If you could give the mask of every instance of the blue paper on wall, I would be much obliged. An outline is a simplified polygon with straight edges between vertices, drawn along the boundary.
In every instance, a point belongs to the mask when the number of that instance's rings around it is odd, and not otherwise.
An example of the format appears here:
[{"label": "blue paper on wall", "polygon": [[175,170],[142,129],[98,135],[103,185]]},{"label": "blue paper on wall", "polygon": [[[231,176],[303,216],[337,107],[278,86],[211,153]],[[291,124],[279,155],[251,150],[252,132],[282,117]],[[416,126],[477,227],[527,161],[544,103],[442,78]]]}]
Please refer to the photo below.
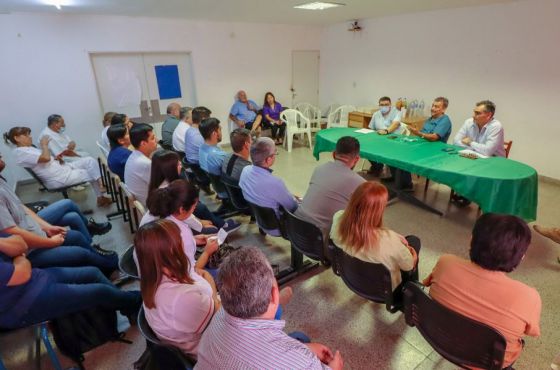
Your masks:
[{"label": "blue paper on wall", "polygon": [[157,81],[160,100],[167,99],[181,98],[181,90],[177,65],[156,65],[155,68],[156,77]]}]

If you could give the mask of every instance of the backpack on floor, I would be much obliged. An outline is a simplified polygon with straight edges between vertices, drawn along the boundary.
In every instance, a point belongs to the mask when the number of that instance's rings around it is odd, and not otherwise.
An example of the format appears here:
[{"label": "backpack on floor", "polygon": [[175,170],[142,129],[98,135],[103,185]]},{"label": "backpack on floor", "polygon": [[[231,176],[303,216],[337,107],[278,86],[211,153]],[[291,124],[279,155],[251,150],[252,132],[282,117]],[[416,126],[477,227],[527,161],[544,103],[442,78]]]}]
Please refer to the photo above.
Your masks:
[{"label": "backpack on floor", "polygon": [[117,328],[117,311],[99,307],[89,309],[52,320],[50,325],[56,345],[62,354],[72,359],[79,365],[80,369],[85,369],[83,364],[84,358],[83,354],[109,341],[117,341],[129,344],[133,343],[123,338],[126,333],[120,333]]}]

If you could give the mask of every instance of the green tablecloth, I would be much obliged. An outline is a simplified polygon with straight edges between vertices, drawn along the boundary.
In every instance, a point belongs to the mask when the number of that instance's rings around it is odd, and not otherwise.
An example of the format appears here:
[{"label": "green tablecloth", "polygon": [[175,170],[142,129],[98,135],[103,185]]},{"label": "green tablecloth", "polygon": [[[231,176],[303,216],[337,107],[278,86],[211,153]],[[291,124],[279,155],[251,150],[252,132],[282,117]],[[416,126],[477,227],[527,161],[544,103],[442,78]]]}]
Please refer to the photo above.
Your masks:
[{"label": "green tablecloth", "polygon": [[416,136],[406,137],[402,136],[392,139],[385,135],[357,133],[355,128],[332,128],[318,132],[314,149],[314,155],[317,160],[321,152],[333,151],[338,139],[343,136],[353,136],[359,140],[361,147],[360,154],[362,158],[390,165],[425,177],[449,186],[458,193],[478,204],[484,212],[490,212],[516,215],[529,222],[535,220],[538,200],[538,181],[537,172],[532,167],[516,161],[499,157],[472,160],[441,150],[448,147],[462,149],[457,147],[439,142],[429,142]]}]

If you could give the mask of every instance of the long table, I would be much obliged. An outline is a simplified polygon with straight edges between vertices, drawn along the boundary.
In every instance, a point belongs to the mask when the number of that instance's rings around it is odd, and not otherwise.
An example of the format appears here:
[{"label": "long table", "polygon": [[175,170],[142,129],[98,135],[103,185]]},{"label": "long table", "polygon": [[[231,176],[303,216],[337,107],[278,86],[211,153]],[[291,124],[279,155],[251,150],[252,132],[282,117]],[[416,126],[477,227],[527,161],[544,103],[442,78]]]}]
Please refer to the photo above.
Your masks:
[{"label": "long table", "polygon": [[[484,212],[489,212],[516,215],[529,222],[535,220],[538,200],[538,177],[535,169],[523,163],[500,157],[494,157],[473,160],[459,156],[456,152],[462,148],[440,142],[430,142],[415,136],[400,136],[390,139],[391,135],[379,135],[375,133],[358,133],[355,128],[332,128],[318,132],[313,154],[318,161],[320,153],[333,151],[339,138],[345,136],[357,137],[361,145],[360,157],[396,167],[449,186],[456,192],[478,204]],[[446,148],[454,148],[455,152],[451,154],[445,151]]]}]

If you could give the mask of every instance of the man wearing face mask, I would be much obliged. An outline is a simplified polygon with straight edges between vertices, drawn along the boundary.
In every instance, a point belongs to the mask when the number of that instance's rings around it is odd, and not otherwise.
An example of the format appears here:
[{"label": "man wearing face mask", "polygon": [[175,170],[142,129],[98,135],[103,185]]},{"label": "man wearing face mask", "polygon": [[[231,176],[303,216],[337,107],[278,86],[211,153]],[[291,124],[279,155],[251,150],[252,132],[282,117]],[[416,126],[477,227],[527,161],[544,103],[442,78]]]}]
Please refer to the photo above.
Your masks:
[{"label": "man wearing face mask", "polygon": [[[379,135],[396,134],[400,134],[402,131],[401,122],[401,112],[396,108],[391,106],[391,99],[386,96],[379,98],[379,110],[375,112],[369,124],[369,128],[376,131]],[[370,161],[371,165],[369,173],[376,177],[381,176],[384,164]]]},{"label": "man wearing face mask", "polygon": [[298,216],[314,224],[328,235],[328,231],[330,230],[333,216],[337,211],[345,209],[354,190],[365,181],[362,177],[352,170],[359,160],[360,144],[356,138],[348,136],[344,136],[338,140],[333,156],[334,160],[316,167],[311,177],[308,189],[301,204],[294,213]]},{"label": "man wearing face mask", "polygon": [[65,161],[70,162],[77,159],[90,156],[87,152],[77,149],[76,144],[69,136],[64,133],[66,128],[64,119],[61,115],[53,114],[47,118],[47,126],[40,134],[38,139],[39,141],[45,136],[50,138],[48,145],[49,149],[53,156],[59,159],[61,158]]}]

